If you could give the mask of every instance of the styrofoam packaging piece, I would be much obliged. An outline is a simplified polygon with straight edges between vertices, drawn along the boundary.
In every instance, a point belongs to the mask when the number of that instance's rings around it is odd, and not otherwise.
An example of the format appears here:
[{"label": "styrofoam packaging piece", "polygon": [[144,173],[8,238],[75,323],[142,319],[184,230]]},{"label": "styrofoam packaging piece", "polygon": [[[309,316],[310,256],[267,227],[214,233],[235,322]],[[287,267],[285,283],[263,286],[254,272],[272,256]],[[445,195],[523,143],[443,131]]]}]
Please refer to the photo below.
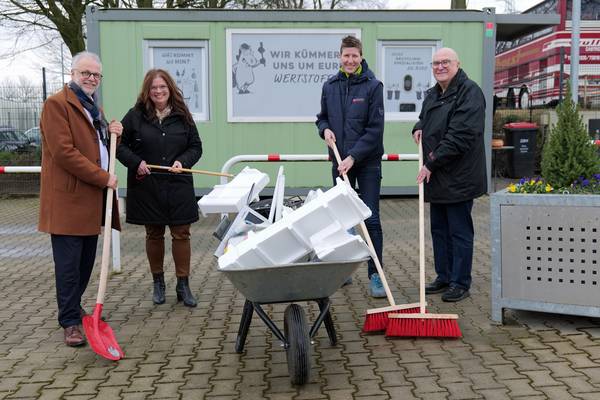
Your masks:
[{"label": "styrofoam packaging piece", "polygon": [[208,194],[204,196],[197,202],[200,210],[204,216],[211,213],[232,213],[239,212],[243,206],[245,206],[250,191],[250,187],[227,187],[224,185],[215,185],[212,191]]},{"label": "styrofoam packaging piece", "polygon": [[271,225],[267,228],[252,235],[242,242],[234,246],[229,247],[227,252],[218,258],[219,269],[233,269],[257,266],[267,266],[285,264],[296,261],[309,253],[312,249],[310,243],[306,242],[299,237],[284,223],[276,223]]},{"label": "styrofoam packaging piece", "polygon": [[[288,215],[229,250],[218,259],[220,269],[276,265],[292,263],[306,255],[312,250],[311,237],[320,231],[340,229],[345,230],[351,228],[371,215],[370,209],[361,201],[356,193],[344,182],[339,180],[335,187],[323,193],[307,204],[295,210]],[[343,208],[337,211],[336,207]]]},{"label": "styrofoam packaging piece", "polygon": [[349,233],[342,228],[340,224],[333,224],[328,228],[316,234],[311,237],[311,243],[318,258],[322,261],[346,261],[362,259],[369,256],[369,250],[366,244],[360,236]]},{"label": "styrofoam packaging piece", "polygon": [[204,216],[211,213],[228,213],[239,212],[243,206],[247,204],[248,198],[253,199],[257,197],[260,192],[269,182],[269,175],[260,171],[247,166],[234,177],[231,181],[224,185],[215,185],[212,191],[203,197],[197,202],[200,210]]},{"label": "styrofoam packaging piece", "polygon": [[305,240],[310,241],[311,236],[320,231],[335,223],[340,224],[344,230],[350,229],[358,224],[365,219],[371,216],[371,211],[358,196],[354,190],[346,183],[338,179],[336,186],[316,197],[310,202],[304,205],[288,216],[291,225]]},{"label": "styrofoam packaging piece", "polygon": [[351,235],[343,231],[342,234],[336,237],[336,242],[334,243],[328,241],[314,247],[314,250],[318,258],[322,261],[347,261],[363,259],[370,255],[368,247],[362,238],[357,235]]}]

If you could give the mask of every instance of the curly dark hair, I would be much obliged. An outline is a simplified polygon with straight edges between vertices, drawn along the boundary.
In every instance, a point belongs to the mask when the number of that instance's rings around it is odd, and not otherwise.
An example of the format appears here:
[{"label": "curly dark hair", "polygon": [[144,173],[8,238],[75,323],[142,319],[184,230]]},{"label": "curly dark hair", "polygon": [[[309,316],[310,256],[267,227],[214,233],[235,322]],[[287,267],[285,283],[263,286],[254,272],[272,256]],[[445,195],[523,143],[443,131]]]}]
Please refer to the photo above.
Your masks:
[{"label": "curly dark hair", "polygon": [[175,82],[168,72],[162,69],[151,69],[146,74],[144,78],[141,90],[136,102],[136,106],[144,110],[147,117],[151,120],[157,120],[155,106],[153,102],[150,98],[150,94],[152,83],[155,78],[162,78],[168,87],[169,91],[169,96],[168,103],[171,108],[171,112],[181,114],[184,118],[185,122],[192,126],[195,124],[192,116],[184,101],[182,92],[177,86]]},{"label": "curly dark hair", "polygon": [[342,39],[342,40],[340,48],[340,54],[342,53],[344,48],[356,48],[358,49],[361,56],[362,56],[363,52],[362,51],[362,42],[357,38],[353,36],[347,36]]}]

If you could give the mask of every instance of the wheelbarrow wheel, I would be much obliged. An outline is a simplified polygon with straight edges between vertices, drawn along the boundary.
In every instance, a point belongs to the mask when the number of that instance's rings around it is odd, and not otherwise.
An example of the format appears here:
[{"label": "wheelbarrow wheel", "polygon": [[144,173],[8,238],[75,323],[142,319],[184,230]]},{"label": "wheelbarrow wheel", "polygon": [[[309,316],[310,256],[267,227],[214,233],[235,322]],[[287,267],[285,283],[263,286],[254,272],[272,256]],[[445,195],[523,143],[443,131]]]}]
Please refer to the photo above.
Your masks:
[{"label": "wheelbarrow wheel", "polygon": [[310,370],[310,337],[303,308],[296,304],[290,304],[286,309],[284,315],[284,332],[288,345],[286,351],[288,369],[292,384],[297,385],[303,385],[308,381]]}]

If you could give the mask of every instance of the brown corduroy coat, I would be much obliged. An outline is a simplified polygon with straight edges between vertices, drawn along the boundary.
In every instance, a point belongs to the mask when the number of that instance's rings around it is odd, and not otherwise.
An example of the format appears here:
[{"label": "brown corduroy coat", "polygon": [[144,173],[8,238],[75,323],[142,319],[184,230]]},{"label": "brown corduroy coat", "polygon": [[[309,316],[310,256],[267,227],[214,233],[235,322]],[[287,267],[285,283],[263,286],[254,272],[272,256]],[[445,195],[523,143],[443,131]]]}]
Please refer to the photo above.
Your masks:
[{"label": "brown corduroy coat", "polygon": [[[40,125],[42,141],[42,159],[39,220],[38,230],[52,234],[82,236],[99,234],[103,223],[105,188],[109,178],[109,173],[101,168],[100,156],[97,133],[74,92],[65,85],[62,90],[47,99],[42,110]],[[116,195],[113,200],[112,228],[120,229]]]}]

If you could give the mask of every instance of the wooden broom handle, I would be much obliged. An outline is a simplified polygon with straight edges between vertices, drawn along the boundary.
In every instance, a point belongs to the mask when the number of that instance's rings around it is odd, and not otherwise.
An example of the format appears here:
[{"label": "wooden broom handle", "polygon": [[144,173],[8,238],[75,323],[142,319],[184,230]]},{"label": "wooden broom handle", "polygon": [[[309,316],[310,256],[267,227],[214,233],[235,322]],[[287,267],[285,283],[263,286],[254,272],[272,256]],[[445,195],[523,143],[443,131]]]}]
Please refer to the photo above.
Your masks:
[{"label": "wooden broom handle", "polygon": [[[200,174],[215,176],[219,176],[228,177],[230,178],[235,176],[232,174],[202,170],[180,168],[179,170],[183,172],[193,173]],[[150,168],[153,169],[170,170],[172,167],[149,164],[145,164]]]},{"label": "wooden broom handle", "polygon": [[[105,216],[103,236],[102,256],[101,263],[101,268],[99,285],[96,303],[99,304],[103,304],[108,278],[108,267],[110,256],[110,248],[112,233],[112,216],[113,194],[113,189],[108,186],[106,198]],[[117,135],[113,133],[110,139],[109,164],[109,174],[114,175],[115,167]]]},{"label": "wooden broom handle", "polygon": [[[364,222],[361,219],[360,225],[363,235],[366,240],[373,260],[380,277],[385,290],[388,301],[392,307],[396,305],[394,299],[390,290],[384,273],[378,257],[375,250],[366,226]],[[339,166],[342,162],[339,152],[335,143],[334,142],[332,147],[336,159]],[[342,174],[344,179],[349,185],[349,180],[346,174]]]},{"label": "wooden broom handle", "polygon": [[[425,297],[425,251],[424,240],[425,242],[424,233],[424,181],[418,185],[419,203],[419,293],[420,313],[424,315],[426,306]],[[419,153],[419,172],[423,165],[423,155],[422,144],[418,143]]]}]

